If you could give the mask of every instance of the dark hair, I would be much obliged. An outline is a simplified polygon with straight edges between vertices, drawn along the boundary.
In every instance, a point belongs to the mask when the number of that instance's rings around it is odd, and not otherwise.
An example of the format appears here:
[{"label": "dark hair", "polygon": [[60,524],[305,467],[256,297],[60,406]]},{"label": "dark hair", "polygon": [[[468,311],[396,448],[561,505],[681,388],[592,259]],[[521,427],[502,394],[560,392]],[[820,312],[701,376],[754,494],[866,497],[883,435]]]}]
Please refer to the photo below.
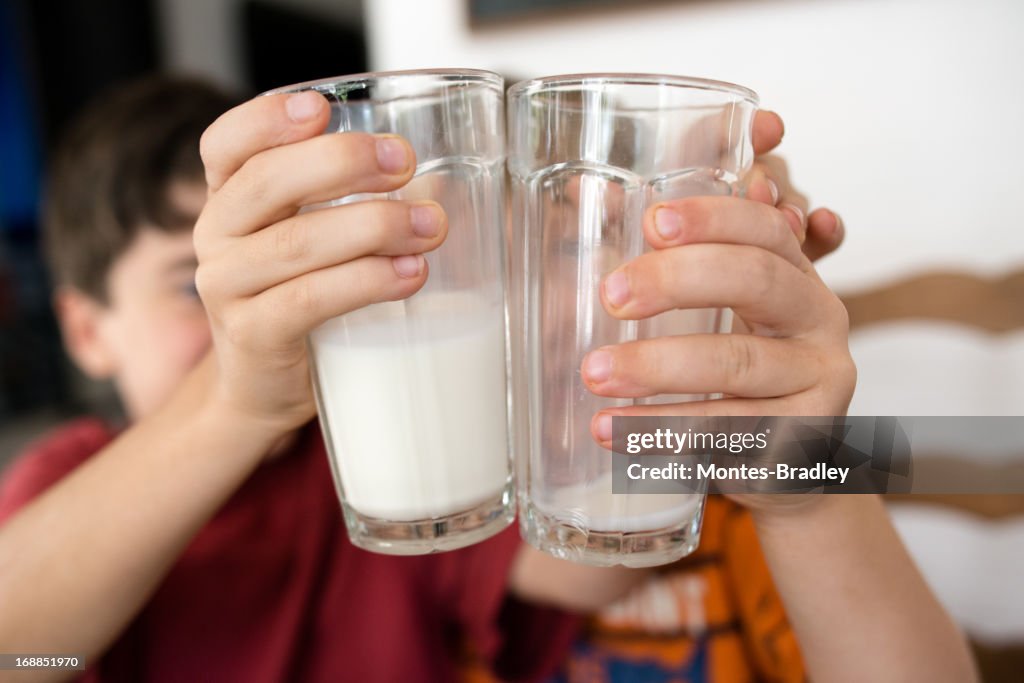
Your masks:
[{"label": "dark hair", "polygon": [[203,167],[199,152],[199,140],[206,127],[239,100],[199,80],[167,77],[152,77],[116,88],[90,104],[71,123],[58,145],[51,164],[43,218],[47,257],[55,284],[72,286],[101,301],[107,300],[106,281],[112,264],[134,240],[142,225],[168,231],[191,229],[195,216],[186,215],[173,203],[170,191],[176,181],[203,182]]}]

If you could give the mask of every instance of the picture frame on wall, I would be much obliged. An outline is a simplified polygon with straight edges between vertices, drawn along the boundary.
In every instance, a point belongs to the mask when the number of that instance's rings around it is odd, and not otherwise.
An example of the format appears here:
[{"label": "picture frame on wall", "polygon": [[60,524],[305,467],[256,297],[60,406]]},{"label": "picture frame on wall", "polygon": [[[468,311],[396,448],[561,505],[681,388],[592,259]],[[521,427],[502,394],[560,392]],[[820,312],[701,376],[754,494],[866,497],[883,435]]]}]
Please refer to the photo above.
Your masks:
[{"label": "picture frame on wall", "polygon": [[518,20],[531,19],[538,17],[569,16],[593,10],[627,10],[634,9],[639,5],[668,4],[673,0],[643,0],[639,2],[631,2],[620,0],[467,0],[469,21],[472,26],[485,26]]}]

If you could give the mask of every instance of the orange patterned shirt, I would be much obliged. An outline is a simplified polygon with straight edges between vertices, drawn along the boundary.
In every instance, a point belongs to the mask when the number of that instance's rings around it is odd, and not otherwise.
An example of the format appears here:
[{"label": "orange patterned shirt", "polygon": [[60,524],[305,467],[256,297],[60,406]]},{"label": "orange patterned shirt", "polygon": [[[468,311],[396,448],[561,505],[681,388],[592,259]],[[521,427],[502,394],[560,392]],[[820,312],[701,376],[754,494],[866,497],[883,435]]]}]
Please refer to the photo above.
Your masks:
[{"label": "orange patterned shirt", "polygon": [[[586,620],[561,670],[551,683],[744,683],[748,682],[795,683],[807,680],[799,648],[763,557],[750,513],[721,494],[708,497],[699,549],[676,563],[658,568],[648,580],[619,601]],[[478,683],[492,679],[475,669],[466,679]]]}]

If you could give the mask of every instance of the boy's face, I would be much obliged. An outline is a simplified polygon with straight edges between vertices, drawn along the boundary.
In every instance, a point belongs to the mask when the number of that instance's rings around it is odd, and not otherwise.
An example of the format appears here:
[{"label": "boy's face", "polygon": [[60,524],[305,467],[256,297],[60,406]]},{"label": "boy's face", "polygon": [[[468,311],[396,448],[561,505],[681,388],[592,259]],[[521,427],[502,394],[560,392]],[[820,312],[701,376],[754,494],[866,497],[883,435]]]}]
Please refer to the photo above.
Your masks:
[{"label": "boy's face", "polygon": [[[144,226],[124,253],[115,261],[107,277],[108,303],[104,305],[84,298],[81,294],[67,294],[57,303],[69,349],[86,372],[94,377],[113,380],[130,419],[138,419],[151,413],[165,401],[192,367],[196,365],[210,347],[211,339],[206,313],[195,289],[196,258],[190,230],[166,232]],[[176,204],[188,215],[198,215],[206,199],[206,187],[199,182],[174,186]]]}]

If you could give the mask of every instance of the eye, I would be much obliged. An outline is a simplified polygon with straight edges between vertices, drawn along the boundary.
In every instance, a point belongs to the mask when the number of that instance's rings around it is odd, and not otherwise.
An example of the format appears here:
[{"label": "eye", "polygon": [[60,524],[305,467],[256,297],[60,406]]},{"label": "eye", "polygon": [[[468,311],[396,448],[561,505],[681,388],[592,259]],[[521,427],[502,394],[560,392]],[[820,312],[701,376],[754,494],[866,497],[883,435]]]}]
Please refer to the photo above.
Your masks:
[{"label": "eye", "polygon": [[196,300],[200,299],[194,279],[192,279],[182,284],[179,291],[184,295],[188,297]]}]

